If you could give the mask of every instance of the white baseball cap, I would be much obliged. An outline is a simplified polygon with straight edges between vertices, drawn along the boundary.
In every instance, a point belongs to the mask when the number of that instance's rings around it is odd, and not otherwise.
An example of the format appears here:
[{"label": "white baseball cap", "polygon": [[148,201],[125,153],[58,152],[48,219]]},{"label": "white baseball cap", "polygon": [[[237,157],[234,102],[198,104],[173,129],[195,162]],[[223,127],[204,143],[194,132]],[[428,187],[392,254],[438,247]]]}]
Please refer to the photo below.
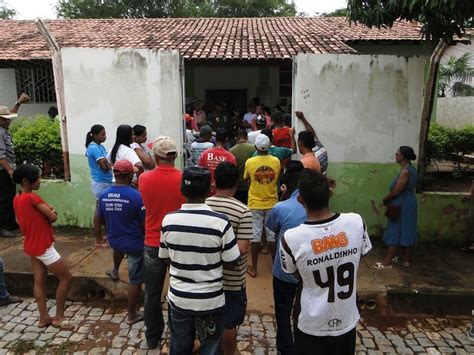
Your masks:
[{"label": "white baseball cap", "polygon": [[10,113],[8,107],[4,106],[0,106],[0,117],[7,119],[11,119],[10,120],[17,117],[18,115],[15,113]]},{"label": "white baseball cap", "polygon": [[255,140],[255,146],[257,150],[262,151],[268,151],[268,150],[270,146],[270,141],[269,137],[264,134],[258,134]]}]

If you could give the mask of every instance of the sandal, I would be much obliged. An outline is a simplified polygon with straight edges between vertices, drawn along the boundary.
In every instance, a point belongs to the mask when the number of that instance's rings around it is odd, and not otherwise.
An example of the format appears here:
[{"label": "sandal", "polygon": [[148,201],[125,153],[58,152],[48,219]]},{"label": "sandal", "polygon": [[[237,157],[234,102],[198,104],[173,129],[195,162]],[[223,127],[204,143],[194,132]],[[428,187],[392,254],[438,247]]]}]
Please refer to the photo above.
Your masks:
[{"label": "sandal", "polygon": [[144,314],[141,312],[136,312],[136,313],[135,317],[131,319],[127,319],[126,322],[127,325],[132,325],[141,321],[144,319]]},{"label": "sandal", "polygon": [[407,261],[403,262],[399,260],[401,259],[397,256],[397,257],[392,258],[392,262],[393,264],[397,264],[401,265],[405,267],[410,267],[410,262]]},{"label": "sandal", "polygon": [[392,264],[388,265],[385,265],[381,262],[376,262],[372,267],[379,270],[392,269],[393,267],[393,265]]},{"label": "sandal", "polygon": [[119,277],[118,272],[113,269],[110,269],[105,272],[105,273],[113,282],[119,281]]},{"label": "sandal", "polygon": [[255,270],[253,268],[249,268],[248,266],[247,271],[247,273],[250,277],[255,278],[257,276]]}]

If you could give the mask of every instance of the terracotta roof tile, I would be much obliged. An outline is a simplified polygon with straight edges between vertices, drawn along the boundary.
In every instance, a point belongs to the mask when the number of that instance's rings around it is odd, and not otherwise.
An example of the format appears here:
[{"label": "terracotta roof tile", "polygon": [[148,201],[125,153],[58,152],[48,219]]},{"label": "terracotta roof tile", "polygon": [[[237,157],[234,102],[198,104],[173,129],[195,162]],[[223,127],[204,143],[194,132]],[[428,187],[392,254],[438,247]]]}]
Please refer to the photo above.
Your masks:
[{"label": "terracotta roof tile", "polygon": [[[361,25],[350,25],[345,18],[330,17],[326,18],[313,18],[296,17],[290,18],[188,18],[146,19],[93,19],[71,20],[48,20],[47,25],[61,47],[101,47],[106,48],[129,47],[165,49],[177,49],[184,58],[199,59],[284,59],[301,52],[306,53],[354,53],[353,49],[344,42],[358,40],[396,41],[400,40],[417,41],[421,39],[419,24],[404,22],[395,23],[392,29],[369,29]],[[45,43],[33,21],[24,21],[2,20],[0,24],[0,59],[15,60],[48,59],[50,55]]]}]

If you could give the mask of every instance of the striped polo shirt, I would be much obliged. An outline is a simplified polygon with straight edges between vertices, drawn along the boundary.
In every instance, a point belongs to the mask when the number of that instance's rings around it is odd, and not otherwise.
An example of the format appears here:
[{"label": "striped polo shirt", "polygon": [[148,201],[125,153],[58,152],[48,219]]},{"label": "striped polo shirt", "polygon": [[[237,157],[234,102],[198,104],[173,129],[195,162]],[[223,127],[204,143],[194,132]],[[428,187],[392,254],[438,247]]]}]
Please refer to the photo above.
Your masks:
[{"label": "striped polo shirt", "polygon": [[218,310],[224,306],[225,300],[223,289],[223,263],[235,262],[239,259],[240,255],[235,236],[229,219],[224,215],[214,211],[205,204],[183,204],[181,209],[167,215],[163,218],[161,241],[159,252],[159,258],[170,259],[170,285],[167,298],[173,308],[192,313],[206,313]]},{"label": "striped polo shirt", "polygon": [[[206,204],[210,206],[214,211],[225,214],[229,219],[232,225],[237,240],[247,240],[251,241],[253,237],[252,228],[252,215],[247,206],[236,199],[231,197],[226,197],[214,196],[206,199]],[[225,291],[238,291],[245,287],[246,282],[247,260],[247,254],[241,256],[240,260],[236,264],[229,267],[224,266],[224,272],[223,287]]]}]

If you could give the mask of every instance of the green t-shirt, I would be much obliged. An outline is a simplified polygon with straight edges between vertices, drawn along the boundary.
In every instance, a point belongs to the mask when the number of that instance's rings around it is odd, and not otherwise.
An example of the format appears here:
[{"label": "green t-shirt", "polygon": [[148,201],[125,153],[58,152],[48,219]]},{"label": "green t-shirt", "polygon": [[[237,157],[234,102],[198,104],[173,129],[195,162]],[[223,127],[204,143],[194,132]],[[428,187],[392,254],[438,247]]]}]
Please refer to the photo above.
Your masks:
[{"label": "green t-shirt", "polygon": [[[285,147],[271,146],[268,151],[268,154],[277,157],[282,163],[282,161],[291,159],[291,157],[293,153],[292,149],[287,148]],[[253,155],[254,156],[258,155],[256,151]]]},{"label": "green t-shirt", "polygon": [[239,173],[239,179],[238,190],[240,191],[244,190],[248,190],[248,185],[247,181],[243,180],[243,175],[245,166],[245,162],[254,155],[255,151],[254,145],[249,143],[244,142],[242,143],[238,143],[228,151],[235,156]]}]

